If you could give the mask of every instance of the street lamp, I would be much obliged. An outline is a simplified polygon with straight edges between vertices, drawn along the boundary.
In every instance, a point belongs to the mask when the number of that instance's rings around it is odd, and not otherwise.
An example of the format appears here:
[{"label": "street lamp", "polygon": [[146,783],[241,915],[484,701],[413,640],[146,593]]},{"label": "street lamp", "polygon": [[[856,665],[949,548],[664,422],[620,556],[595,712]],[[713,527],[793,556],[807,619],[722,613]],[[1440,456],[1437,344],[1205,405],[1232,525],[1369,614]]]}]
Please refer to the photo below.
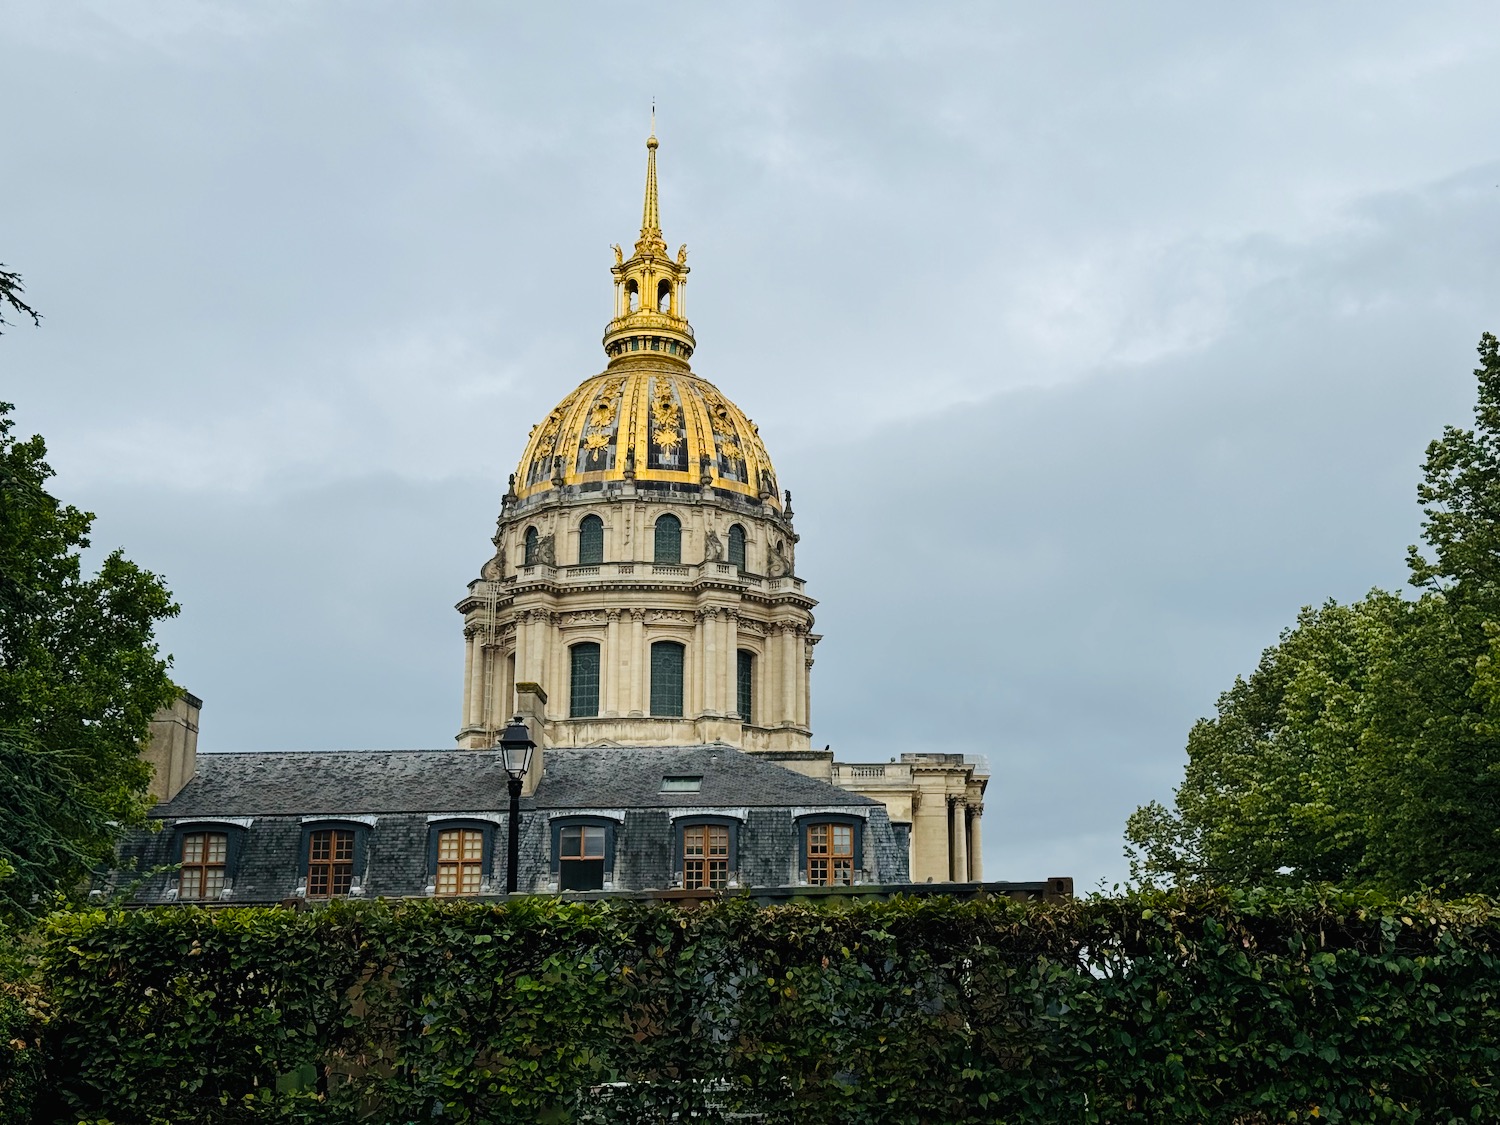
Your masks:
[{"label": "street lamp", "polygon": [[521,716],[517,714],[499,737],[498,746],[502,755],[502,764],[508,776],[510,801],[506,893],[514,894],[516,890],[518,865],[520,798],[524,779],[529,769],[531,758],[535,745]]}]

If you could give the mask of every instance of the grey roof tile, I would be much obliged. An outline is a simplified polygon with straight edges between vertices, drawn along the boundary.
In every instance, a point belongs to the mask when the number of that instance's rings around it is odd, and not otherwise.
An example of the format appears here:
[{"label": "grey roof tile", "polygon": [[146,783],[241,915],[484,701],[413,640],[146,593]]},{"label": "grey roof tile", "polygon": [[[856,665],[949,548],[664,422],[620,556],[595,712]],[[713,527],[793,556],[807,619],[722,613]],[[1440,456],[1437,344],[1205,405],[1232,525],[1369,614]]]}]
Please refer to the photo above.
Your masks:
[{"label": "grey roof tile", "polygon": [[[507,779],[497,752],[451,749],[416,751],[314,751],[199,754],[196,775],[172,801],[157,806],[152,815],[165,819],[206,816],[312,816],[500,810],[508,806]],[[867,806],[879,803],[726,746],[618,747],[556,749],[546,752],[542,783],[525,806],[551,809],[700,807]],[[662,778],[669,774],[703,776],[700,792],[661,792]]]}]

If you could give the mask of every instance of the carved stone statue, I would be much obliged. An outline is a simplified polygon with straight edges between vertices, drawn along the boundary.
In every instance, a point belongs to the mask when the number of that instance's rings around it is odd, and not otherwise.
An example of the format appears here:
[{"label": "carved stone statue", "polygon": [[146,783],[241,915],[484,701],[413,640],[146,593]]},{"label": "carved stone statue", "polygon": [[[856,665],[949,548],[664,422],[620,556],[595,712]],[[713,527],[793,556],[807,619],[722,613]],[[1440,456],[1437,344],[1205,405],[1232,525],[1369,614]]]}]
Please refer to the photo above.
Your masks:
[{"label": "carved stone statue", "polygon": [[555,544],[555,536],[550,533],[539,538],[537,544],[537,559],[540,564],[551,567],[556,565]]},{"label": "carved stone statue", "polygon": [[723,544],[715,531],[709,530],[705,537],[705,561],[719,562],[723,560]]},{"label": "carved stone statue", "polygon": [[686,244],[681,244],[677,254],[677,265],[685,265],[687,258],[687,249]]},{"label": "carved stone statue", "polygon": [[612,244],[611,248],[614,252],[616,263],[616,265],[622,265],[624,260],[623,256],[623,252],[621,248],[618,244]]},{"label": "carved stone statue", "polygon": [[784,577],[790,572],[785,552],[784,543],[780,540],[776,540],[772,546],[768,562],[769,576],[773,578]]}]

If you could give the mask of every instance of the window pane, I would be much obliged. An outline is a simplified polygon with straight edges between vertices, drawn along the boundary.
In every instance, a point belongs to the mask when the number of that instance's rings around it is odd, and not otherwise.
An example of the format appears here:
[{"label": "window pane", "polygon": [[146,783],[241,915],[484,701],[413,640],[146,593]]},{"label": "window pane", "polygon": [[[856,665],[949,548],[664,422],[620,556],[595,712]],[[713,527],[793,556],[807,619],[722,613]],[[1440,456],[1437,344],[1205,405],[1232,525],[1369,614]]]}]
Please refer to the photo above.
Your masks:
[{"label": "window pane", "polygon": [[754,654],[740,649],[737,653],[737,710],[744,723],[753,723],[753,680]]},{"label": "window pane", "polygon": [[845,825],[834,825],[833,830],[833,852],[838,855],[852,855],[853,829]]},{"label": "window pane", "polygon": [[590,515],[584,518],[580,525],[579,548],[579,565],[597,565],[603,562],[603,523],[599,517]]},{"label": "window pane", "polygon": [[202,867],[184,867],[181,872],[179,888],[179,897],[185,899],[198,899],[202,897],[203,871]]},{"label": "window pane", "polygon": [[183,837],[183,863],[201,863],[203,854],[204,837],[201,833]]},{"label": "window pane", "polygon": [[476,830],[470,830],[462,832],[463,842],[463,857],[468,860],[483,860],[483,832]]},{"label": "window pane", "polygon": [[677,517],[669,514],[660,517],[655,524],[654,562],[664,564],[679,564],[681,560],[681,525]]},{"label": "window pane", "polygon": [[683,693],[684,647],[676,642],[657,642],[651,645],[651,668],[650,709],[653,716],[681,717],[683,713]]},{"label": "window pane", "polygon": [[561,838],[560,854],[564,857],[578,857],[581,853],[582,827],[571,826],[562,828],[561,833]]},{"label": "window pane", "polygon": [[575,860],[563,859],[560,864],[559,890],[601,890],[603,883],[603,859]]},{"label": "window pane", "polygon": [[604,858],[605,831],[604,827],[590,826],[583,829],[584,839],[584,856],[588,858]]},{"label": "window pane", "polygon": [[744,530],[740,525],[736,524],[729,529],[728,550],[728,562],[743,571],[746,566],[745,553],[746,539]]},{"label": "window pane", "polygon": [[570,716],[575,717],[595,717],[599,712],[600,662],[600,647],[597,643],[587,642],[574,645],[570,648],[571,675],[570,680]]},{"label": "window pane", "polygon": [[539,534],[535,528],[528,528],[524,537],[524,565],[530,566],[537,564]]}]

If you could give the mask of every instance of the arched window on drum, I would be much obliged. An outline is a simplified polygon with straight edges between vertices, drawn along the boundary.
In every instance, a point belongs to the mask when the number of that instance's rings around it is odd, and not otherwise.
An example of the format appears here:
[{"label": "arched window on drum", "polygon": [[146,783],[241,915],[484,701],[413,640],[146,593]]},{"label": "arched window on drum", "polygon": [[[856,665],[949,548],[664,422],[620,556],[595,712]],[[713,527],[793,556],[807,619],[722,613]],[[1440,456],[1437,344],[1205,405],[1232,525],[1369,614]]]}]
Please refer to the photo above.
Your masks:
[{"label": "arched window on drum", "polygon": [[742,572],[746,570],[746,534],[744,529],[740,524],[735,524],[730,527],[728,535],[728,562]]},{"label": "arched window on drum", "polygon": [[536,565],[538,561],[539,541],[539,533],[535,527],[528,527],[524,536],[524,565],[529,566]]},{"label": "arched window on drum", "polygon": [[588,515],[579,524],[579,542],[578,561],[579,565],[600,565],[603,560],[604,525],[598,516]]},{"label": "arched window on drum", "polygon": [[665,514],[657,519],[654,529],[654,562],[660,564],[681,564],[681,522],[675,515]]}]

